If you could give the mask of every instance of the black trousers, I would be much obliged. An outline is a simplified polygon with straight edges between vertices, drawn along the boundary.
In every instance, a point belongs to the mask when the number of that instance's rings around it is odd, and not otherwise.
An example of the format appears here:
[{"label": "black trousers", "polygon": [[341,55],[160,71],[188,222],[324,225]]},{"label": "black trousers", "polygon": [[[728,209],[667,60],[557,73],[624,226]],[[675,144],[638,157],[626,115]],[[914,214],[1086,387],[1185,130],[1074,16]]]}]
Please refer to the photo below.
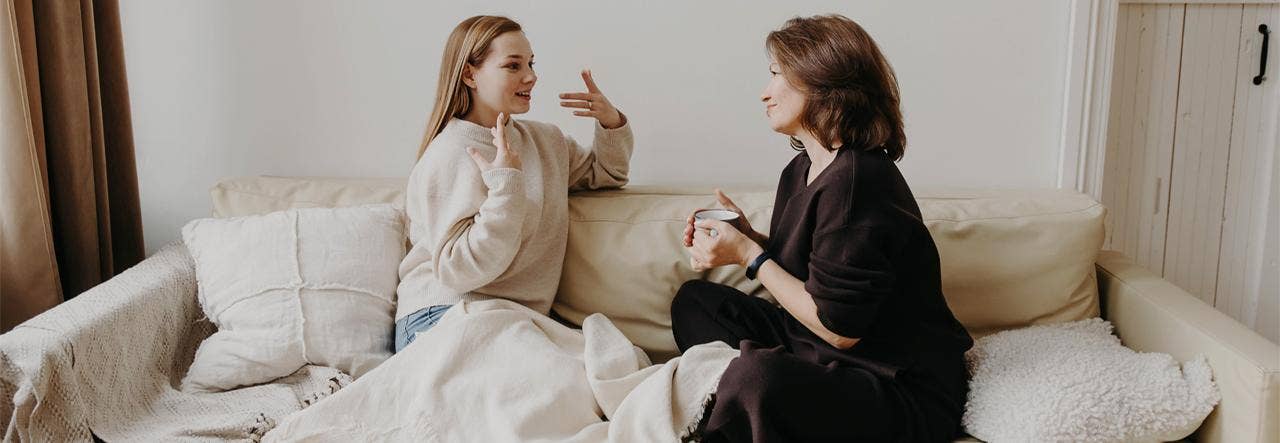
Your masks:
[{"label": "black trousers", "polygon": [[786,311],[762,299],[749,296],[733,288],[699,280],[686,282],[674,298],[671,309],[674,336],[681,352],[697,344],[722,341],[742,351],[728,366],[718,385],[716,399],[703,428],[703,442],[762,442],[951,441],[958,435],[967,386],[962,360],[956,377],[936,377],[933,372],[908,369],[889,379],[862,368],[818,363],[789,352],[794,336],[803,325]]}]

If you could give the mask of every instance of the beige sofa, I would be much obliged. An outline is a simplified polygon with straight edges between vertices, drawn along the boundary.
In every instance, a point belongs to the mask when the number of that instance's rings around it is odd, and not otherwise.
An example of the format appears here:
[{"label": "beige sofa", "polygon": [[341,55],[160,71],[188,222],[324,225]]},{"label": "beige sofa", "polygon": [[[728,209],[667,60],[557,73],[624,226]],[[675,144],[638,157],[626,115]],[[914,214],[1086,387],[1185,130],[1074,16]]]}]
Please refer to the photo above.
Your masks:
[{"label": "beige sofa", "polygon": [[[1200,353],[1207,356],[1222,394],[1222,402],[1194,436],[1198,441],[1229,442],[1280,441],[1280,347],[1114,252],[1101,251],[1103,207],[1083,194],[1057,190],[918,190],[916,195],[942,255],[944,291],[953,310],[975,337],[1025,325],[1064,322],[1101,315],[1112,322],[1125,345],[1140,351],[1169,353],[1182,362]],[[174,436],[195,434],[220,438],[260,435],[277,420],[345,385],[350,379],[314,366],[250,393],[228,393],[218,405],[173,390],[200,339],[213,331],[194,301],[194,275],[182,246],[175,243],[130,271],[0,337],[0,348],[6,437],[50,435],[86,436],[90,430],[101,436]],[[689,210],[714,204],[710,188],[666,188],[634,186],[627,189],[581,193],[571,196],[569,245],[555,311],[575,322],[594,312],[603,312],[630,338],[659,362],[675,354],[666,307],[681,282],[697,277],[723,282],[764,298],[769,294],[732,267],[697,273],[690,269],[678,236]],[[403,201],[403,179],[360,179],[253,177],[226,179],[211,189],[215,217],[257,214],[293,207],[336,206]],[[770,187],[727,189],[759,229],[767,228],[773,201]],[[161,425],[165,417],[187,417],[186,423]],[[125,331],[144,331],[149,335],[124,339]],[[113,389],[103,385],[143,387]]]}]

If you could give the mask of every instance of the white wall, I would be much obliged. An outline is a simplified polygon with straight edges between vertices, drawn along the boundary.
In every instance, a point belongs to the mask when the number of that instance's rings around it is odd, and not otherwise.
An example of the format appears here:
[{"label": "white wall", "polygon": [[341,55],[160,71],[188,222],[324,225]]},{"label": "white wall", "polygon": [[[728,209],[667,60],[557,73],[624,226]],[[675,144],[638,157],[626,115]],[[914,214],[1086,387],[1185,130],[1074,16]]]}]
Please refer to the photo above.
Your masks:
[{"label": "white wall", "polygon": [[907,2],[895,1],[809,1],[800,6],[719,0],[691,2],[497,1],[439,3],[399,1],[357,2],[332,0],[213,1],[123,0],[121,6],[147,249],[152,252],[178,237],[183,222],[209,214],[208,187],[221,177],[251,175],[342,176],[406,176],[411,166],[432,99],[444,40],[457,21],[478,13],[501,13],[523,23],[538,59],[539,82],[529,118],[557,123],[581,140],[589,140],[590,124],[557,107],[556,92],[582,89],[577,70],[589,65],[605,93],[631,118],[638,143],[632,166],[633,183],[772,183],[792,154],[784,139],[768,130],[758,98],[767,76],[763,37],[789,17],[836,11],[857,20],[877,39],[899,75],[910,146],[901,167],[913,186],[1053,187],[1057,169],[1070,2],[1009,0]]}]

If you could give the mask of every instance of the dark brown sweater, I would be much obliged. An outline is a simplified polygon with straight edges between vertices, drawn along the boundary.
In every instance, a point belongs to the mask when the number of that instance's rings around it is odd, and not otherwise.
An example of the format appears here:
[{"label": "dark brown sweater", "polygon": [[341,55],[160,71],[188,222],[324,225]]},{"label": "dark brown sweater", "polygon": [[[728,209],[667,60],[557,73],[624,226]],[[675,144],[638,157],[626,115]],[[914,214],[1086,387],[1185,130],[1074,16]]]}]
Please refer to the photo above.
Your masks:
[{"label": "dark brown sweater", "polygon": [[857,151],[841,149],[834,160],[811,184],[805,185],[811,162],[806,152],[799,153],[782,173],[777,192],[767,248],[778,265],[803,282],[816,303],[818,316],[824,327],[839,335],[862,339],[851,350],[837,350],[803,327],[792,332],[793,353],[822,364],[834,362],[862,367],[891,378],[905,368],[918,368],[926,371],[951,370],[973,342],[947,305],[941,290],[939,254],[922,220],[919,207],[900,171],[883,150]]}]

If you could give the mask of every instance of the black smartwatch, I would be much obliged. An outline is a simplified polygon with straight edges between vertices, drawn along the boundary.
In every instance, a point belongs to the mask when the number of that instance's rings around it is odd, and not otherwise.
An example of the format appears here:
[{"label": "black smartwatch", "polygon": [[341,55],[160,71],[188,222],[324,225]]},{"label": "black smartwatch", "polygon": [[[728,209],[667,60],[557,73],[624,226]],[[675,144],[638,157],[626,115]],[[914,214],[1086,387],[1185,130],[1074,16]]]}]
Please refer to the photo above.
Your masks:
[{"label": "black smartwatch", "polygon": [[766,261],[772,258],[766,249],[760,254],[746,267],[745,274],[748,279],[755,280],[759,269]]}]

